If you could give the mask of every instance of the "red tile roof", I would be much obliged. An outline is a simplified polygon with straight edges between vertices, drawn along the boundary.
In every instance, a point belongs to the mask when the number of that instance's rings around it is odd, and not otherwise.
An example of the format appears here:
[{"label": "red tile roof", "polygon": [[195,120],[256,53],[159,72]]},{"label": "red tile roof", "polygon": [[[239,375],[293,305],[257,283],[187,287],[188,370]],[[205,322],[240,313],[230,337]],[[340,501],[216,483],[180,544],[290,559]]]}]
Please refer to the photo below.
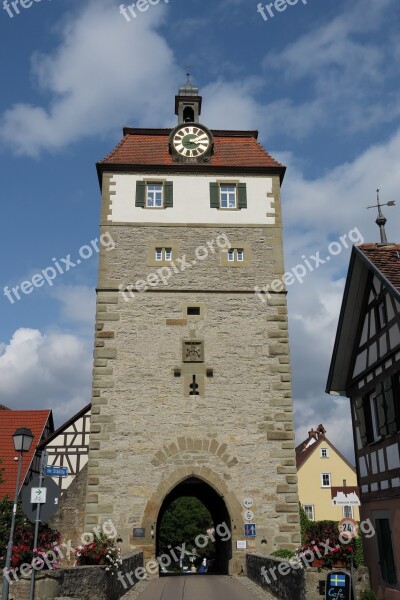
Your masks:
[{"label": "red tile roof", "polygon": [[12,499],[14,498],[17,475],[17,471],[18,463],[14,459],[17,455],[14,449],[12,436],[17,429],[24,427],[31,429],[34,436],[30,451],[23,454],[23,463],[21,481],[21,486],[27,475],[36,449],[42,438],[47,424],[49,423],[52,431],[53,429],[52,410],[39,410],[35,411],[23,410],[19,411],[9,410],[2,410],[0,416],[0,458],[2,462],[0,468],[4,469],[2,474],[3,478],[3,482],[0,486],[0,499],[8,494]]},{"label": "red tile roof", "polygon": [[[344,461],[355,471],[354,467],[341,453],[327,438],[324,434],[314,435],[318,434],[318,430],[322,431],[326,431],[321,424],[317,429],[317,431],[313,431],[309,432],[313,435],[309,435],[308,438],[298,445],[295,450],[296,456],[296,466],[298,471],[302,466],[319,446],[323,443],[325,445],[329,445],[340,457]],[[314,439],[314,443],[308,445],[312,439]],[[322,428],[321,430],[318,428]]]},{"label": "red tile roof", "polygon": [[391,244],[385,245],[370,243],[366,243],[358,246],[358,248],[364,255],[381,273],[389,282],[393,287],[400,291],[400,244]]},{"label": "red tile roof", "polygon": [[[99,165],[105,164],[167,166],[176,166],[169,151],[169,136],[172,130],[130,129],[125,127],[123,139],[106,158],[100,161]],[[197,168],[210,168],[210,166],[223,167],[257,167],[285,169],[283,165],[278,162],[265,150],[257,140],[258,132],[254,131],[213,131],[215,145],[213,155],[209,164],[196,164]]]}]

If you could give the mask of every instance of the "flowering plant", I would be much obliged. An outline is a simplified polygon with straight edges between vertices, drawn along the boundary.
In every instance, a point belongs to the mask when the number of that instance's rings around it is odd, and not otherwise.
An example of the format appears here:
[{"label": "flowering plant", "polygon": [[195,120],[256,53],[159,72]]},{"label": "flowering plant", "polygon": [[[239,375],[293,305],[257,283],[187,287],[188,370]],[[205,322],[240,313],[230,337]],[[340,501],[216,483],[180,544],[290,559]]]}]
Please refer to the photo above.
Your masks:
[{"label": "flowering plant", "polygon": [[338,527],[338,523],[334,521],[320,521],[318,522],[310,522],[306,529],[304,537],[304,543],[297,551],[297,555],[300,559],[303,554],[308,558],[313,555],[317,560],[320,559],[323,567],[331,568],[336,562],[343,562],[345,566],[349,567],[352,561],[357,568],[359,561],[358,551],[359,541],[355,539],[343,541],[340,537],[340,533]]},{"label": "flowering plant", "polygon": [[111,540],[104,534],[101,534],[90,543],[80,546],[75,549],[76,557],[76,566],[93,565],[101,565],[105,566],[105,571],[109,572],[113,574],[117,572],[119,567],[122,563],[121,547],[114,546]]},{"label": "flowering plant", "polygon": [[[60,534],[46,525],[40,524],[37,548],[33,549],[34,533],[34,524],[27,520],[22,511],[20,502],[17,507],[16,520],[16,524],[13,541],[14,541],[11,559],[11,569],[18,569],[24,563],[30,564],[34,558],[48,554],[49,557],[57,553],[57,545],[60,541]],[[6,553],[13,507],[13,503],[7,498],[0,501],[0,571],[5,567]],[[57,567],[57,560],[48,559],[44,565],[44,569]]]}]

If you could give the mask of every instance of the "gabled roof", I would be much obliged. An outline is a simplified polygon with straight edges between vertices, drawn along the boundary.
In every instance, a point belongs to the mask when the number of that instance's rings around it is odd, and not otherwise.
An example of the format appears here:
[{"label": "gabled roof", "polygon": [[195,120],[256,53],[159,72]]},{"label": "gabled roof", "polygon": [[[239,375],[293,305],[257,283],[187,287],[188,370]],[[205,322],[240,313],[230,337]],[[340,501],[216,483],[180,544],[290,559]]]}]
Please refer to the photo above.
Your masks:
[{"label": "gabled roof", "polygon": [[[308,437],[295,448],[296,458],[296,466],[298,471],[318,448],[322,445],[328,445],[355,473],[355,468],[328,439],[325,435],[318,432],[322,426],[321,424],[316,431],[311,430]],[[324,428],[321,429],[325,432]]]},{"label": "gabled roof", "polygon": [[261,145],[257,140],[258,136],[258,131],[233,131],[213,130],[214,142],[214,152],[209,163],[183,164],[175,163],[172,156],[169,152],[169,135],[173,129],[141,129],[123,128],[124,137],[108,156],[97,164],[98,173],[100,180],[101,173],[110,169],[128,171],[139,170],[143,171],[143,167],[180,172],[190,172],[194,170],[198,172],[217,171],[237,171],[241,169],[262,173],[269,172],[279,174],[282,181],[284,176],[286,168],[272,157]]},{"label": "gabled roof", "polygon": [[354,347],[368,282],[368,277],[371,272],[379,279],[391,295],[400,303],[400,244],[389,244],[385,245],[379,244],[368,243],[353,247],[346,282],[334,347],[327,384],[326,392],[342,395],[346,395],[346,388],[353,349]]},{"label": "gabled roof", "polygon": [[4,468],[3,477],[3,482],[0,486],[0,499],[8,494],[10,498],[14,498],[17,475],[18,462],[14,460],[17,455],[14,449],[12,436],[18,428],[25,427],[31,429],[34,436],[29,453],[23,453],[23,464],[21,478],[21,487],[28,473],[38,445],[42,439],[47,424],[52,432],[54,429],[52,410],[23,410],[19,411],[11,410],[2,410],[0,418],[0,458],[2,461],[0,468]]},{"label": "gabled roof", "polygon": [[91,410],[92,404],[90,403],[73,416],[56,430],[52,434],[42,441],[42,443],[38,445],[38,450],[44,450],[49,443],[51,442],[61,434],[69,427],[87,413]]}]

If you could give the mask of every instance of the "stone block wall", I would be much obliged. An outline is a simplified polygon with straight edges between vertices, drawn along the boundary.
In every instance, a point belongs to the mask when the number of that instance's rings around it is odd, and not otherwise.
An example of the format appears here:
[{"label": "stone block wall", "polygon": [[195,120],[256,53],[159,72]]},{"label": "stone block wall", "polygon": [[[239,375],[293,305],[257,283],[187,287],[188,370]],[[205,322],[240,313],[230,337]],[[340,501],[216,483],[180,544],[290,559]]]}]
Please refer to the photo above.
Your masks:
[{"label": "stone block wall", "polygon": [[[60,507],[54,516],[48,523],[49,526],[61,532],[62,536],[62,542],[66,543],[70,540],[74,548],[81,544],[81,537],[85,530],[85,510],[87,479],[87,466],[85,466],[79,474],[75,478],[71,485],[63,494],[60,501]],[[63,560],[61,564],[65,566],[68,561]]]},{"label": "stone block wall", "polygon": [[[265,556],[258,554],[246,554],[246,562],[247,576],[264,589],[269,591],[280,600],[320,600],[326,596],[319,594],[319,586],[320,582],[325,582],[329,571],[326,569],[320,569],[311,567],[306,569],[290,569],[286,575],[281,575],[277,569],[280,563],[285,562],[281,559],[270,556]],[[354,573],[355,586],[356,590],[356,600],[360,600],[362,590],[370,589],[370,580],[368,567],[359,567]],[[270,582],[267,582],[262,571],[264,567]],[[270,575],[272,568],[276,578]]]},{"label": "stone block wall", "polygon": [[[118,600],[129,590],[129,582],[125,588],[118,577],[105,572],[103,568],[88,566],[41,572],[36,575],[35,600],[53,600],[59,597],[81,600]],[[25,600],[29,597],[30,579],[23,579],[9,586],[9,600]],[[133,572],[139,567],[143,567],[143,555],[139,553],[133,553],[124,557],[120,570],[122,574]],[[2,589],[2,580],[0,576],[0,593]]]},{"label": "stone block wall", "polygon": [[[280,600],[315,600],[306,594],[305,576],[304,569],[292,570],[285,576],[280,575],[277,569],[282,560],[269,556],[264,556],[257,554],[246,554],[246,573],[249,578],[263,588],[269,591]],[[270,577],[270,583],[267,583],[262,572],[263,567],[269,573],[271,569],[275,569],[276,579]]]},{"label": "stone block wall", "polygon": [[[296,548],[300,541],[286,297],[282,288],[261,299],[254,291],[255,286],[264,287],[284,272],[280,219],[275,226],[248,225],[242,226],[113,223],[107,206],[112,192],[106,184],[103,193],[102,233],[113,237],[115,249],[101,248],[97,302],[90,449],[89,454],[85,526],[87,530],[107,519],[113,519],[125,548],[142,550],[149,559],[156,552],[154,531],[163,500],[185,478],[196,477],[210,486],[224,499],[231,519],[233,537],[234,571],[244,564],[243,552],[236,552],[236,542],[244,537],[244,498],[252,497],[257,536],[247,542],[251,551],[260,551],[266,544],[269,553],[278,547]],[[148,285],[145,292],[122,293],[157,271],[149,248],[170,246],[190,266],[183,269],[177,259],[178,272],[174,272],[165,284]],[[224,235],[234,247],[245,247],[247,258],[242,266],[229,267],[216,244],[205,260],[199,260],[196,249],[219,237]],[[182,356],[183,340],[201,341],[204,345],[204,363],[185,363]],[[200,391],[200,397],[189,396],[186,390],[192,374],[196,375]],[[202,307],[202,314],[192,319],[185,310],[189,302]],[[276,208],[280,211],[279,178],[275,176],[273,186]],[[133,528],[145,528],[145,537],[141,540],[132,539]]]}]

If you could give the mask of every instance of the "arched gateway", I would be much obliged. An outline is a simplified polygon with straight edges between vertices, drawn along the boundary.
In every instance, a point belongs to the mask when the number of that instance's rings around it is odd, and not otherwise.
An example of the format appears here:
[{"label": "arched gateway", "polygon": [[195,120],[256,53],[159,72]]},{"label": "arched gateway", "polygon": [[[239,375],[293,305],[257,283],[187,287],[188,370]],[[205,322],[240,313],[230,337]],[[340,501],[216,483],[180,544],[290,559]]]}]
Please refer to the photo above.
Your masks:
[{"label": "arched gateway", "polygon": [[[165,513],[174,501],[183,497],[195,497],[205,506],[210,513],[213,521],[214,531],[210,534],[213,542],[215,539],[216,558],[213,567],[213,572],[220,574],[229,574],[229,562],[232,558],[232,528],[230,514],[223,496],[216,491],[213,487],[198,477],[192,476],[188,476],[171,490],[171,491],[164,499],[158,514],[155,531],[156,539],[156,553],[158,558],[162,556],[159,540],[161,523]],[[206,543],[205,536],[201,536],[198,541],[200,549]]]},{"label": "arched gateway", "polygon": [[123,541],[123,549],[142,549],[147,559],[157,555],[157,523],[173,498],[193,492],[210,511],[216,524],[221,520],[230,526],[233,539],[218,546],[218,565],[221,572],[240,571],[246,550],[270,552],[279,547],[295,548],[300,541],[288,340],[286,297],[282,246],[280,188],[285,169],[257,143],[257,132],[212,130],[199,123],[202,100],[197,88],[187,83],[175,98],[179,125],[174,129],[124,129],[124,138],[97,167],[102,192],[100,261],[97,299],[91,431],[85,513],[86,531],[111,518]]}]

